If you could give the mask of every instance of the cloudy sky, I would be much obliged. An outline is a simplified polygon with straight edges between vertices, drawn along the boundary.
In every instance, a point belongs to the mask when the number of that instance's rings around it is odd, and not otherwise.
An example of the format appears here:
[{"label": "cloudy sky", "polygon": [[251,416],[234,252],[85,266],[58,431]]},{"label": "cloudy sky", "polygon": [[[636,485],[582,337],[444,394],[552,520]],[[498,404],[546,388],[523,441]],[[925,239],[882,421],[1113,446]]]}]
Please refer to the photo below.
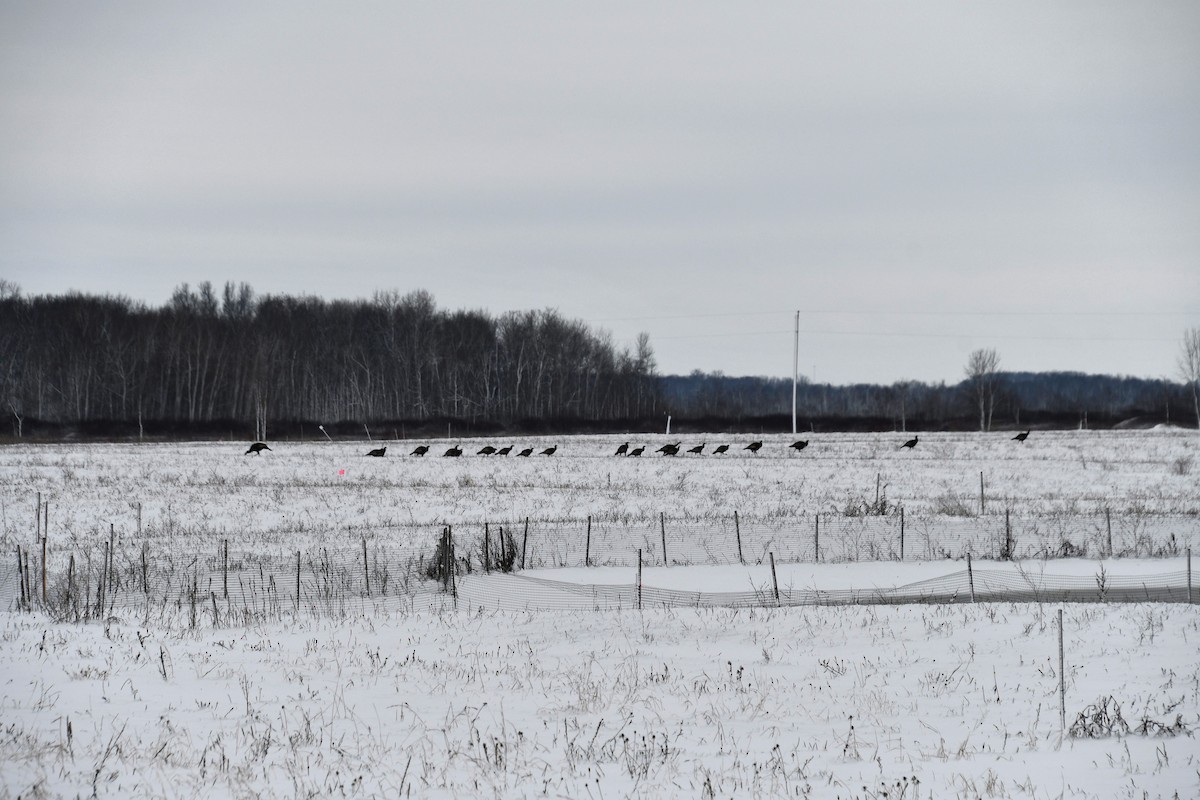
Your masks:
[{"label": "cloudy sky", "polygon": [[381,290],[428,289],[442,307],[505,310],[551,307],[609,330],[620,344],[648,331],[663,372],[791,375],[795,313],[800,312],[800,372],[822,381],[958,380],[971,349],[994,346],[1004,368],[1173,376],[1182,333],[1200,318],[1200,2],[1122,2],[386,3],[0,2],[0,275],[30,294],[80,292],[124,295],[159,306],[179,283],[245,281],[257,291],[357,299]]}]

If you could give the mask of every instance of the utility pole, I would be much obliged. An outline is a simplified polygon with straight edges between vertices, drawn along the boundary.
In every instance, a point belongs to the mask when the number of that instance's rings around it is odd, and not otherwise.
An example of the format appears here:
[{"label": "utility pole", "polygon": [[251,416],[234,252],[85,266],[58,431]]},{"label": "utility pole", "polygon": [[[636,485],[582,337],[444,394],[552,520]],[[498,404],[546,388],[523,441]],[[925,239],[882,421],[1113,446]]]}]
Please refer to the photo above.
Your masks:
[{"label": "utility pole", "polygon": [[793,372],[792,413],[792,432],[794,436],[797,432],[797,396],[798,374],[798,353],[799,331],[799,319],[800,313],[797,309],[795,317],[794,348]]}]

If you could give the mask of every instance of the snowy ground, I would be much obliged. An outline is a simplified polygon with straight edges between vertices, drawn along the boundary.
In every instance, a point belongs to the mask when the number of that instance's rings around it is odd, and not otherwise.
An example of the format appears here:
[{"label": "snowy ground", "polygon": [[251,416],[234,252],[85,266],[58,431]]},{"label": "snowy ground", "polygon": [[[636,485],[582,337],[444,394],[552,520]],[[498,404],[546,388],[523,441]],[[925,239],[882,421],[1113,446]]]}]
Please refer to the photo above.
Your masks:
[{"label": "snowy ground", "polygon": [[[237,627],[202,610],[195,628],[186,608],[118,606],[103,624],[59,624],[39,613],[0,612],[0,796],[188,797],[199,796],[503,797],[1182,798],[1200,796],[1200,612],[1182,604],[979,604],[735,609],[713,608],[529,611],[507,594],[514,580],[632,586],[634,570],[616,566],[465,577],[459,606],[367,600],[340,614],[305,606]],[[156,552],[212,554],[225,537],[236,552],[286,553],[334,545],[348,526],[382,548],[406,524],[523,518],[652,523],[662,511],[701,522],[737,510],[747,517],[784,520],[874,499],[876,488],[915,515],[957,515],[978,503],[979,472],[986,472],[988,513],[1068,514],[1106,509],[1125,515],[1200,514],[1194,431],[1036,434],[1022,447],[1007,435],[929,434],[913,452],[897,448],[902,435],[814,436],[803,454],[786,450],[792,437],[770,437],[759,456],[733,449],[730,457],[614,459],[615,437],[558,439],[559,455],[538,459],[407,457],[413,443],[393,443],[386,459],[363,458],[368,443],[277,442],[263,457],[242,456],[246,444],[20,445],[0,448],[0,540],[7,553],[33,542],[36,496],[49,502],[50,558],[117,536],[136,546],[136,508],[142,506],[142,539]],[[962,560],[923,563],[779,564],[783,590],[904,587],[962,572]],[[1185,561],[1178,556],[1148,560],[1059,559],[1018,565],[975,562],[981,583],[1000,570],[1035,583],[1059,577],[1085,582],[1184,575]],[[644,586],[683,591],[771,593],[769,565],[646,568]],[[1057,609],[1065,609],[1066,726],[1094,703],[1116,703],[1129,727],[1099,740],[1065,736],[1060,726]]]}]

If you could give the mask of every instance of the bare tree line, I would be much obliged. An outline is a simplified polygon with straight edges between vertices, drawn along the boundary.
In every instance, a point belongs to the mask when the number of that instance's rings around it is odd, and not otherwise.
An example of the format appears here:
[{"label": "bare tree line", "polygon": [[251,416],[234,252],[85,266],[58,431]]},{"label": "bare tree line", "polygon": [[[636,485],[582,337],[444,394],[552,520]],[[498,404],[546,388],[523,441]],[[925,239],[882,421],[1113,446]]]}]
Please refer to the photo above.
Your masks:
[{"label": "bare tree line", "polygon": [[194,288],[179,286],[165,307],[153,308],[119,297],[74,294],[25,298],[9,283],[0,294],[0,395],[17,422],[27,416],[47,421],[166,420],[189,423],[217,420],[360,420],[457,418],[494,420],[572,418],[594,420],[629,418],[654,413],[658,397],[653,351],[644,333],[633,350],[616,348],[609,335],[551,310],[510,312],[495,316],[485,311],[441,311],[427,292],[378,292],[371,300],[339,301],[281,295],[256,296],[249,286],[226,284],[220,295],[207,281]]}]

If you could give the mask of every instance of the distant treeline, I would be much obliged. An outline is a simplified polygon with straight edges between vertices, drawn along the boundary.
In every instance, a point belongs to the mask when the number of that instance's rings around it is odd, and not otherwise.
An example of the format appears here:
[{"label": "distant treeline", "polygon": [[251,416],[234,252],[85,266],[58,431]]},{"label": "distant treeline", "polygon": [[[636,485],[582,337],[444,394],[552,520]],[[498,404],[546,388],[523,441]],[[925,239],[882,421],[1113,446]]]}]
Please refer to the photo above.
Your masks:
[{"label": "distant treeline", "polygon": [[[995,377],[996,399],[993,427],[1093,425],[1105,427],[1141,418],[1144,423],[1171,422],[1187,426],[1196,425],[1187,386],[1169,381],[1067,372],[998,372]],[[974,390],[969,381],[954,384],[905,381],[889,385],[860,384],[840,386],[811,383],[802,379],[797,386],[796,406],[799,425],[804,429],[978,429]],[[664,406],[683,419],[726,420],[745,423],[754,420],[769,430],[791,425],[793,381],[789,378],[735,377],[696,371],[687,376],[671,375],[660,378]]]},{"label": "distant treeline", "polygon": [[[371,300],[339,301],[281,295],[256,296],[249,286],[226,284],[219,294],[209,283],[179,287],[166,305],[155,309],[122,297],[81,295],[23,297],[13,284],[0,280],[0,403],[15,435],[311,437],[323,435],[360,436],[368,423],[383,436],[467,435],[505,432],[660,431],[670,415],[677,431],[790,431],[792,390],[791,379],[725,376],[719,373],[659,377],[648,335],[640,335],[633,350],[616,348],[608,334],[549,310],[503,313],[441,310],[425,291],[377,293]],[[1063,373],[997,373],[993,426],[1109,426],[1134,417],[1194,425],[1186,387],[1168,381]],[[803,430],[979,429],[976,401],[971,384],[908,383],[838,386],[801,383],[796,401]]]},{"label": "distant treeline", "polygon": [[658,388],[648,336],[639,337],[635,353],[615,347],[608,335],[550,310],[492,314],[482,311],[444,311],[427,292],[378,293],[369,301],[328,301],[314,297],[256,296],[249,286],[226,284],[220,295],[206,282],[193,289],[183,284],[164,307],[152,308],[122,297],[81,295],[23,297],[10,283],[0,297],[0,400],[18,431],[24,419],[59,424],[136,421],[202,430],[235,422],[263,425],[289,421],[435,420],[496,421],[559,419],[603,420],[635,418],[657,412]]}]

